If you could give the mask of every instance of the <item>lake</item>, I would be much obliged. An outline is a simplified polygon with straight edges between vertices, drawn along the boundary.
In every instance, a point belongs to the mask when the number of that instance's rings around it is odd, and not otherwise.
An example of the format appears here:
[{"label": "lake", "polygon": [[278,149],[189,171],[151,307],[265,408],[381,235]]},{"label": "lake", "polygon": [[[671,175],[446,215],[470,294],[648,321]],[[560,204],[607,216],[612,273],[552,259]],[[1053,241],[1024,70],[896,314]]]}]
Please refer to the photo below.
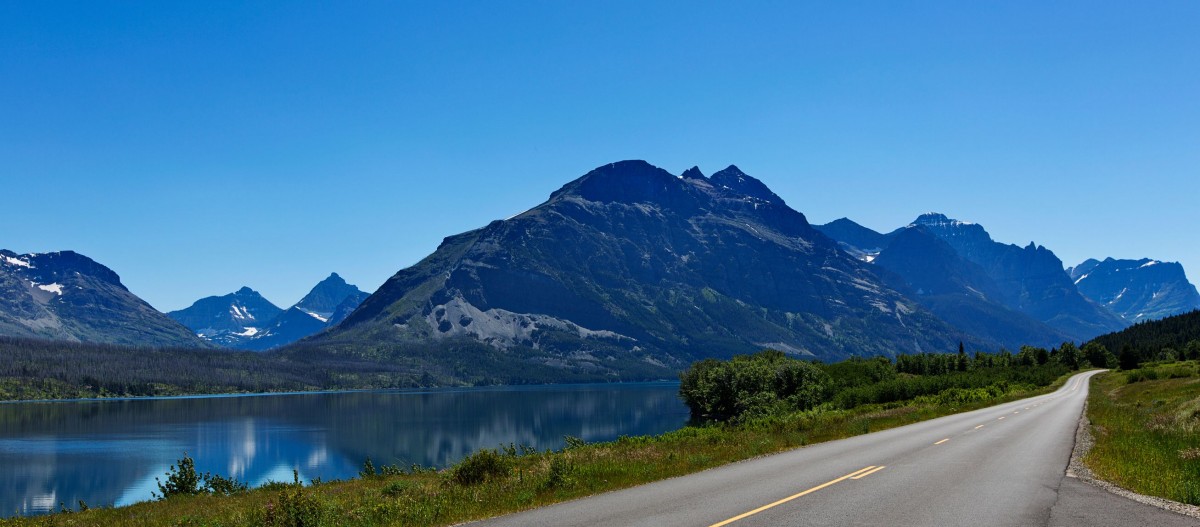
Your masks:
[{"label": "lake", "polygon": [[74,509],[80,499],[90,506],[121,505],[151,499],[157,482],[186,451],[195,460],[197,471],[232,476],[256,486],[269,481],[292,481],[294,468],[305,481],[354,478],[369,456],[376,466],[390,464],[444,467],[477,450],[511,444],[528,445],[541,450],[562,448],[566,434],[590,441],[608,441],[624,435],[656,434],[682,427],[689,413],[677,395],[678,382],[539,386],[415,391],[387,391],[18,403],[0,404],[0,517],[37,514],[59,509],[60,502]]}]

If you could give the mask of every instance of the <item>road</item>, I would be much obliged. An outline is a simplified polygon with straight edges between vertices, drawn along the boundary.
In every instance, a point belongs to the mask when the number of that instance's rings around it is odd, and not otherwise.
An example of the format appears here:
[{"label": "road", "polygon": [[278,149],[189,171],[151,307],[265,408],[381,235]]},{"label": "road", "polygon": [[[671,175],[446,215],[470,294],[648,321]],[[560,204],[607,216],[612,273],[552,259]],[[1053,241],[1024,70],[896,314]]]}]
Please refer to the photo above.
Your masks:
[{"label": "road", "polygon": [[1089,372],[1074,376],[1054,393],[857,437],[823,443],[676,478],[470,524],[475,527],[651,526],[655,527],[876,526],[1200,526],[1200,521],[1116,496],[1065,475],[1078,422],[1087,395]]}]

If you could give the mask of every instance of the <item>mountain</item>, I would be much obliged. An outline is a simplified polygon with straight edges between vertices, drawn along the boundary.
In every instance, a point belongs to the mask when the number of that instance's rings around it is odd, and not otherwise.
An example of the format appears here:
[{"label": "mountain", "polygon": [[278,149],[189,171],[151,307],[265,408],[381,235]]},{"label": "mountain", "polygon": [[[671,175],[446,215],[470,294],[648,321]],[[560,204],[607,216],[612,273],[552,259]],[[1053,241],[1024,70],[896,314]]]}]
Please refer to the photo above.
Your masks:
[{"label": "mountain", "polygon": [[1188,281],[1181,264],[1148,259],[1134,260],[1121,260],[1107,258],[1103,261],[1090,259],[1066,271],[1083,295],[1115,312],[1131,323],[1163,318],[1200,309],[1200,295],[1195,286]]},{"label": "mountain", "polygon": [[329,277],[319,283],[299,302],[279,315],[253,339],[240,346],[243,349],[262,351],[279,347],[318,333],[342,321],[370,295],[349,284],[336,273],[332,273]]},{"label": "mountain", "polygon": [[[349,284],[335,272],[319,283],[303,298],[294,307],[299,309],[325,322],[329,320],[343,303],[349,300],[355,307],[369,295],[363,292],[353,285]],[[358,299],[355,303],[353,299]]]},{"label": "mountain", "polygon": [[115,272],[83,255],[70,251],[35,254],[20,254],[0,249],[0,335],[84,342],[162,347],[207,347],[205,343],[197,338],[186,328],[162,314],[127,289]]},{"label": "mountain", "polygon": [[842,218],[826,224],[814,226],[814,228],[829,237],[839,242],[843,248],[859,259],[870,262],[882,250],[889,245],[893,236],[883,234],[858,224],[847,218]]},{"label": "mountain", "polygon": [[1005,306],[1000,288],[981,266],[962,257],[946,242],[921,225],[913,225],[894,232],[888,237],[886,246],[871,261],[899,280],[888,283],[916,300],[933,313],[958,328],[987,341],[992,348],[1005,347],[1012,349],[1024,344],[1050,347],[1070,339],[1066,335],[1031,317]]},{"label": "mountain", "polygon": [[1050,250],[1032,243],[1025,247],[995,242],[981,225],[955,220],[938,213],[929,213],[918,217],[912,224],[922,226],[945,241],[966,259],[980,265],[999,287],[1002,303],[1008,307],[1029,315],[1064,333],[1074,340],[1083,341],[1098,335],[1122,329],[1129,325],[1118,316],[1083,296],[1064,269],[1061,261]]},{"label": "mountain", "polygon": [[241,348],[242,344],[252,339],[266,326],[284,311],[276,306],[248,287],[243,287],[236,292],[221,296],[210,296],[197,301],[187,308],[167,313],[167,315],[194,331],[198,336],[221,347],[234,348]]},{"label": "mountain", "polygon": [[294,342],[319,332],[345,318],[369,295],[349,284],[335,272],[318,284],[295,305],[286,310],[279,308],[248,287],[243,287],[234,293],[201,299],[188,308],[167,314],[206,340],[222,347],[256,351],[263,351]]},{"label": "mountain", "polygon": [[879,355],[955,349],[963,335],[883,283],[871,267],[848,256],[759,181],[732,166],[707,178],[695,167],[678,177],[642,161],[627,161],[601,166],[555,191],[547,201],[515,217],[445,239],[435,252],[412,267],[399,271],[337,327],[303,342],[296,350],[395,360],[457,382],[517,382],[552,371],[557,380],[663,378],[701,357],[724,357],[771,347],[797,355],[833,359],[856,355]]},{"label": "mountain", "polygon": [[[926,213],[909,225],[883,235],[844,218],[816,228],[837,240],[845,251],[861,260],[878,264],[897,278],[889,284],[906,291],[935,314],[967,332],[1009,347],[1019,344],[1051,345],[1066,340],[1082,341],[1100,334],[1121,329],[1127,325],[1120,317],[1082,295],[1063,268],[1062,263],[1050,250],[1033,244],[1023,247],[995,242],[981,225],[952,219],[940,213]],[[933,243],[931,236],[944,243]]]}]

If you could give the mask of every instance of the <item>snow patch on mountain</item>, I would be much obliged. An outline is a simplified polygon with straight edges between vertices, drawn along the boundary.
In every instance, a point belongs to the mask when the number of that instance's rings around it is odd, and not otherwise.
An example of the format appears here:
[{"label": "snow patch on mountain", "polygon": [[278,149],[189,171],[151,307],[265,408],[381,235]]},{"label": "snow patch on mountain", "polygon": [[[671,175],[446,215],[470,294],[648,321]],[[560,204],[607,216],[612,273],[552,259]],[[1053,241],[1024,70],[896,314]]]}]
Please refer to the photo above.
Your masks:
[{"label": "snow patch on mountain", "polygon": [[32,268],[30,262],[13,257],[7,256],[3,256],[3,261],[11,265],[28,268]]},{"label": "snow patch on mountain", "polygon": [[62,285],[57,283],[50,284],[34,284],[38,289],[49,292],[54,293],[60,296],[64,293],[63,292]]},{"label": "snow patch on mountain", "polygon": [[300,308],[296,308],[298,309],[323,323],[328,323],[328,317],[319,314],[312,311],[307,310]]}]

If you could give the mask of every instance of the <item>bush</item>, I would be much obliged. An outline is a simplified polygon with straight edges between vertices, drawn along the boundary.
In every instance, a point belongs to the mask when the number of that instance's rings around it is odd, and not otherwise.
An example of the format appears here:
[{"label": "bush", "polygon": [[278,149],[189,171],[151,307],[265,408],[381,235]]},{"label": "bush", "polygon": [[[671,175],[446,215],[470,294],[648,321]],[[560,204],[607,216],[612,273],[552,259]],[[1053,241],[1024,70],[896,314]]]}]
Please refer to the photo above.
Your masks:
[{"label": "bush", "polygon": [[194,460],[185,452],[183,458],[177,461],[176,465],[171,465],[167,474],[167,479],[165,483],[155,478],[159,493],[154,495],[159,499],[167,499],[174,496],[187,495],[194,495],[202,493],[201,482],[202,478],[195,470]]},{"label": "bush", "polygon": [[218,475],[205,473],[205,490],[209,493],[221,496],[228,496],[238,494],[248,490],[248,484],[240,481],[234,478],[228,478]]},{"label": "bush", "polygon": [[185,452],[183,458],[177,461],[176,465],[171,465],[165,482],[155,477],[159,492],[152,494],[159,499],[166,499],[173,496],[205,494],[212,494],[226,496],[237,494],[248,490],[248,485],[235,479],[209,473],[198,473],[195,468],[194,460]]},{"label": "bush", "polygon": [[555,489],[567,486],[570,482],[570,475],[574,472],[574,468],[568,460],[562,455],[556,455],[551,458],[547,475],[543,487],[547,489]]},{"label": "bush", "polygon": [[704,360],[696,363],[681,375],[680,395],[691,411],[693,418],[742,421],[788,411],[809,409],[826,400],[832,383],[829,374],[811,363],[789,358],[779,351],[767,350],[756,354],[737,356],[730,361]]},{"label": "bush", "polygon": [[511,469],[513,462],[512,458],[501,454],[495,449],[483,449],[464,458],[459,464],[454,467],[452,474],[455,481],[463,485],[474,485],[496,477],[506,476]]},{"label": "bush", "polygon": [[294,480],[292,484],[285,484],[275,500],[267,502],[264,507],[262,520],[259,524],[265,527],[314,527],[326,524],[327,508],[318,497],[307,490],[299,479],[297,471],[293,470],[293,476]]}]

